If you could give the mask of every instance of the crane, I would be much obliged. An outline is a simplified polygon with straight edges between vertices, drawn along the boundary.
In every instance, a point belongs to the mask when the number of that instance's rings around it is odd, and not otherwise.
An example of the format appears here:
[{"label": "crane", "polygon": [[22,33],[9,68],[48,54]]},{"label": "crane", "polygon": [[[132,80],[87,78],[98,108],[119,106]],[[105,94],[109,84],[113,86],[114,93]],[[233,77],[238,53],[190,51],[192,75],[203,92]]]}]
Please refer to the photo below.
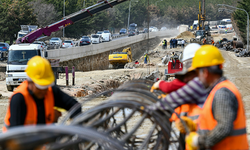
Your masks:
[{"label": "crane", "polygon": [[59,21],[49,25],[45,27],[39,28],[36,30],[32,32],[31,32],[23,37],[16,40],[16,42],[17,44],[22,43],[32,43],[38,38],[43,35],[46,36],[50,36],[52,32],[55,32],[64,28],[90,16],[91,16],[96,13],[106,9],[111,8],[114,6],[126,1],[128,0],[114,0],[109,2],[108,0],[103,0],[101,1],[100,1],[96,4],[89,7],[76,12],[62,18],[63,19]]}]

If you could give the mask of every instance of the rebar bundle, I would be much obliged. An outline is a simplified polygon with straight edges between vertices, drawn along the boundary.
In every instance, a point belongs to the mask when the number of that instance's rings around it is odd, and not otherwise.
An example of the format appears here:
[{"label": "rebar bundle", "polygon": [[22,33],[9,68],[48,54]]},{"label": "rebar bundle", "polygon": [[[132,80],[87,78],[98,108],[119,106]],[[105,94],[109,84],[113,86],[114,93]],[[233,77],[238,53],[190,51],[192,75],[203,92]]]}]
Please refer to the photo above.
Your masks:
[{"label": "rebar bundle", "polygon": [[[117,89],[104,92],[90,98],[82,103],[82,106],[78,105],[73,108],[62,120],[58,126],[21,127],[9,131],[5,134],[0,135],[0,144],[3,149],[35,149],[40,148],[57,150],[62,149],[90,149],[120,149],[137,150],[148,149],[156,150],[161,149],[166,150],[168,149],[175,150],[185,149],[184,146],[183,140],[179,138],[179,133],[173,128],[169,119],[174,110],[168,111],[154,111],[150,113],[140,108],[155,103],[161,99],[156,98],[163,93],[158,91],[152,93],[149,91],[153,83],[152,81],[146,80],[132,80],[122,85]],[[113,92],[112,96],[108,98],[105,102],[79,114],[69,121],[69,116],[74,113],[77,108],[84,106],[85,103],[103,94],[111,93]],[[14,144],[15,148],[9,146]]]}]

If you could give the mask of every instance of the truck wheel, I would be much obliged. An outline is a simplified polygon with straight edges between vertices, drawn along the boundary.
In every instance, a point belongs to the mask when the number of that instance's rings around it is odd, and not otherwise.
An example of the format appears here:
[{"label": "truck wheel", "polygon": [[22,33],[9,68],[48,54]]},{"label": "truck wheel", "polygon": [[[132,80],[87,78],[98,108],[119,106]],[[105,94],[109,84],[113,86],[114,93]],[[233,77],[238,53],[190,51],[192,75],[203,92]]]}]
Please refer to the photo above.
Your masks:
[{"label": "truck wheel", "polygon": [[9,91],[13,91],[13,86],[9,85],[7,85],[7,90]]}]

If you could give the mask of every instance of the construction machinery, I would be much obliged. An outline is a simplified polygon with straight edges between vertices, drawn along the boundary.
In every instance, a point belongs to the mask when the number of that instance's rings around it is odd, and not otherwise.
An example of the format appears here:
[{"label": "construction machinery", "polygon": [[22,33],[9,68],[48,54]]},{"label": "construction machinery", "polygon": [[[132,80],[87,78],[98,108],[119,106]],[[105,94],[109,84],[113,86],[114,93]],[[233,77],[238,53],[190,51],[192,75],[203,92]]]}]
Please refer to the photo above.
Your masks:
[{"label": "construction machinery", "polygon": [[30,32],[24,36],[17,39],[16,42],[17,44],[22,43],[32,43],[38,38],[43,35],[46,37],[46,36],[50,36],[52,32],[55,32],[60,30],[64,28],[90,16],[93,16],[93,14],[97,13],[106,9],[111,8],[114,6],[124,2],[128,0],[115,0],[111,1],[103,0],[101,1],[98,2],[98,3],[71,14],[67,16],[63,17],[63,19],[59,21],[45,27],[39,28],[32,32]]},{"label": "construction machinery", "polygon": [[132,62],[132,55],[131,48],[129,47],[122,50],[124,51],[121,52],[113,52],[113,54],[110,54],[109,57],[109,63],[112,65],[108,68],[123,68],[126,63]]},{"label": "construction machinery", "polygon": [[180,62],[182,55],[182,53],[178,51],[176,51],[174,55],[170,57],[167,66],[168,64],[168,69],[165,69],[165,73],[166,81],[170,76],[174,76],[175,73],[178,72],[182,71],[183,67],[183,65],[181,61]]},{"label": "construction machinery", "polygon": [[[205,10],[205,0],[204,0],[200,0],[199,3],[199,8],[198,19],[197,30],[194,32],[195,38],[190,39],[190,43],[198,43],[202,45],[203,44],[203,40],[205,37],[206,41],[206,44],[211,44],[211,39],[212,41],[211,35],[210,28],[208,24],[206,26],[205,23],[205,17],[206,19]],[[202,1],[202,5],[201,2],[201,1]]]}]

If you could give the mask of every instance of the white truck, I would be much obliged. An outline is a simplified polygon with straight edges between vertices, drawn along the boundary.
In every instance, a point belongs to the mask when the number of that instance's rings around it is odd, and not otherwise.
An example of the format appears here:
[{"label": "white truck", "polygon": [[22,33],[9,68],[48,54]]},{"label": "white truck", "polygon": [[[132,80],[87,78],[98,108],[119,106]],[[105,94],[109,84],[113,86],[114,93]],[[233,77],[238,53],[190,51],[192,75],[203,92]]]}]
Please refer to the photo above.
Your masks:
[{"label": "white truck", "polygon": [[29,33],[36,30],[38,27],[39,26],[33,25],[21,25],[21,29],[18,33],[17,38],[18,39],[23,37]]},{"label": "white truck", "polygon": [[27,62],[34,56],[38,55],[42,57],[47,57],[47,52],[38,44],[31,44],[27,43],[25,44],[21,44],[11,45],[9,49],[8,58],[6,69],[6,82],[7,90],[9,91],[13,91],[14,87],[16,87],[22,83],[27,77],[25,71],[25,70],[27,66]]},{"label": "white truck", "polygon": [[112,36],[110,32],[108,30],[104,30],[102,34],[102,41],[104,41],[108,42],[112,40]]}]

